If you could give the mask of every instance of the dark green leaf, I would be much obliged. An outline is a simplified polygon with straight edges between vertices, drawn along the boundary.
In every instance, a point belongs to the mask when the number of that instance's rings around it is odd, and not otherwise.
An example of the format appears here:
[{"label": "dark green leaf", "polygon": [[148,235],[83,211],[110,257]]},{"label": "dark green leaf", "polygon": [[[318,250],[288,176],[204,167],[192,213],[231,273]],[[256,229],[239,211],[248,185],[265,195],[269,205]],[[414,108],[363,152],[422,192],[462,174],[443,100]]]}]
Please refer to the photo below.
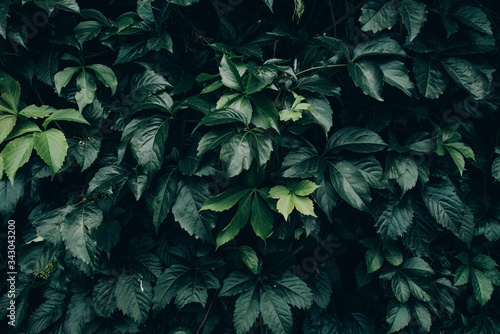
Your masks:
[{"label": "dark green leaf", "polygon": [[345,162],[336,162],[330,164],[329,169],[330,178],[333,186],[339,195],[348,203],[355,208],[363,211],[370,212],[371,200],[371,196],[369,188],[363,176],[356,167],[349,163]]},{"label": "dark green leaf", "polygon": [[378,134],[370,130],[358,127],[346,127],[339,130],[333,134],[327,143],[325,148],[325,152],[331,151],[334,153],[344,150],[360,153],[367,153],[376,152],[384,149],[387,145]]},{"label": "dark green leaf", "polygon": [[361,88],[365,94],[370,96],[380,101],[383,101],[382,94],[383,81],[384,75],[382,71],[379,66],[375,63],[371,61],[365,60],[361,60],[356,62],[349,62],[348,67],[349,74],[357,87]]},{"label": "dark green leaf", "polygon": [[142,323],[147,319],[152,301],[152,288],[149,282],[141,279],[138,275],[130,275],[124,272],[119,276],[114,293],[116,300],[118,309],[120,309],[124,314],[129,316],[137,322]]},{"label": "dark green leaf", "polygon": [[427,19],[427,12],[426,5],[418,1],[412,0],[402,0],[398,6],[402,21],[405,26],[409,36],[410,43],[420,32],[424,23]]},{"label": "dark green leaf", "polygon": [[447,58],[442,61],[443,66],[455,82],[461,87],[469,92],[474,99],[481,99],[490,93],[490,82],[483,72],[470,62],[464,59],[456,58]]},{"label": "dark green leaf", "polygon": [[437,62],[430,59],[427,59],[418,57],[414,59],[414,65],[413,70],[417,83],[418,88],[421,94],[425,97],[431,99],[436,99],[443,93],[446,88],[448,80],[444,73],[442,72],[441,67]]}]

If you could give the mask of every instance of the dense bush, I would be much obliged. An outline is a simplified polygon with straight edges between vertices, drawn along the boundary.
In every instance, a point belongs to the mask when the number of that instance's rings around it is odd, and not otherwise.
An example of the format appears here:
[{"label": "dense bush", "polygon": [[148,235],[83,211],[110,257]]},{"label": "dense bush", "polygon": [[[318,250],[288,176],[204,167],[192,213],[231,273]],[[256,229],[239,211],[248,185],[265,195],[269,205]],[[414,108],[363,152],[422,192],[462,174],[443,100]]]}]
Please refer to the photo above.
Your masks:
[{"label": "dense bush", "polygon": [[[7,247],[2,247],[2,295],[0,307],[2,333],[356,333],[500,333],[499,259],[500,217],[500,131],[498,79],[499,55],[497,43],[500,21],[496,1],[352,0],[141,0],[137,1],[15,0],[0,2],[0,212],[5,232],[9,218],[15,220],[17,256],[7,259]],[[8,326],[9,288],[5,276],[8,260],[16,262],[15,327]],[[3,246],[10,244],[4,233]]]}]

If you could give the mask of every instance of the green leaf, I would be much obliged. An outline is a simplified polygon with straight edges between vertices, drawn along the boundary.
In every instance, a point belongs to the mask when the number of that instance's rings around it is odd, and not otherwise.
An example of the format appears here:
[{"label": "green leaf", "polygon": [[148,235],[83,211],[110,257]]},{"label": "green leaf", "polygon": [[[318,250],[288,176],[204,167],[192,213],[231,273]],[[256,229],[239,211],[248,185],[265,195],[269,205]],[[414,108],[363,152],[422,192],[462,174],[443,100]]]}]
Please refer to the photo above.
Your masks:
[{"label": "green leaf", "polygon": [[403,235],[407,231],[413,220],[413,208],[409,200],[406,199],[402,200],[396,200],[387,202],[375,225],[377,231],[385,241],[395,240]]},{"label": "green leaf", "polygon": [[266,5],[268,6],[271,11],[272,13],[273,11],[273,7],[272,9],[274,1],[275,0],[263,0]]},{"label": "green leaf", "polygon": [[11,132],[16,124],[17,118],[15,115],[0,115],[0,145]]},{"label": "green leaf", "polygon": [[500,181],[500,157],[497,157],[494,161],[491,168],[491,172],[494,179],[495,177],[495,181]]},{"label": "green leaf", "polygon": [[371,0],[366,3],[362,8],[362,13],[359,19],[359,21],[362,25],[361,29],[364,31],[371,31],[375,33],[384,29],[390,29],[397,22],[398,18],[398,14],[396,4],[396,2],[392,0],[388,1],[384,0]]},{"label": "green leaf", "polygon": [[29,105],[19,112],[19,115],[25,116],[25,117],[34,119],[43,118],[50,116],[52,113],[57,111],[58,110],[54,108],[49,106],[43,105],[39,107],[34,105]]},{"label": "green leaf", "polygon": [[416,96],[416,91],[413,82],[411,82],[408,73],[408,71],[402,62],[396,61],[390,61],[380,65],[380,69],[381,69],[384,75],[384,82],[390,85],[399,89],[403,92],[410,97]]},{"label": "green leaf", "polygon": [[417,302],[412,305],[413,307],[413,312],[412,312],[421,330],[422,331],[427,333],[431,331],[430,330],[432,325],[432,317],[429,311],[425,305],[419,302]]},{"label": "green leaf", "polygon": [[108,165],[99,169],[90,182],[87,190],[87,194],[91,194],[97,192],[107,191],[114,186],[119,189],[123,186],[126,181],[127,181],[129,172],[125,167],[121,166]]},{"label": "green leaf", "polygon": [[272,128],[279,132],[278,123],[278,112],[274,104],[269,98],[264,95],[260,94],[256,94],[252,96],[251,95],[250,99],[253,109],[251,123],[258,127],[263,129],[267,129]]},{"label": "green leaf", "polygon": [[409,299],[410,295],[410,289],[407,281],[405,276],[398,273],[392,278],[391,283],[392,290],[395,296],[398,300],[398,301],[402,303],[406,303]]},{"label": "green leaf", "polygon": [[264,324],[267,325],[274,334],[286,334],[292,332],[292,314],[289,305],[274,291],[273,287],[265,283],[260,290],[260,308],[261,314],[266,315],[263,319]]},{"label": "green leaf", "polygon": [[471,281],[473,289],[474,294],[478,302],[483,306],[490,300],[493,293],[493,286],[490,277],[486,275],[483,271],[475,268],[471,268],[470,275],[471,273]]},{"label": "green leaf", "polygon": [[498,266],[494,259],[487,255],[481,254],[480,254],[476,256],[470,262],[471,266],[484,270],[491,270]]},{"label": "green leaf", "polygon": [[407,55],[397,41],[387,36],[378,37],[365,42],[359,43],[354,50],[352,56],[354,62],[361,57],[372,56],[407,56]]},{"label": "green leaf", "polygon": [[116,285],[114,294],[116,299],[118,309],[138,323],[144,323],[148,317],[148,316],[152,301],[152,289],[151,284],[147,281],[141,279],[137,274],[131,275],[124,272],[119,277]]},{"label": "green leaf", "polygon": [[243,170],[248,170],[254,158],[253,150],[252,149],[246,133],[237,133],[224,142],[222,145],[220,153],[220,158],[224,172],[225,177],[232,177],[241,174]]},{"label": "green leaf", "polygon": [[218,248],[222,245],[232,240],[247,223],[251,212],[251,198],[252,198],[251,194],[243,198],[238,205],[238,209],[236,213],[227,226],[217,235],[216,242],[216,247]]},{"label": "green leaf", "polygon": [[92,203],[88,204],[84,203],[79,206],[70,206],[68,213],[61,222],[60,227],[62,238],[65,242],[66,248],[73,256],[80,259],[93,267],[95,261],[96,251],[96,242],[91,232],[96,229],[101,223],[103,219],[102,213],[99,207]]},{"label": "green leaf", "polygon": [[60,110],[56,110],[53,112],[51,114],[44,122],[42,125],[43,126],[45,130],[50,123],[50,122],[55,121],[62,121],[60,120],[75,122],[90,125],[81,114],[81,113],[74,109],[62,109]]},{"label": "green leaf", "polygon": [[426,5],[418,1],[412,0],[402,0],[398,6],[402,21],[405,27],[408,32],[410,42],[414,40],[416,36],[420,33],[423,25],[427,19],[427,12]]},{"label": "green leaf", "polygon": [[77,78],[76,82],[77,92],[75,95],[75,98],[79,107],[80,112],[82,112],[83,108],[93,102],[95,97],[96,86],[92,80],[88,72],[83,69]]},{"label": "green leaf", "polygon": [[17,114],[18,110],[19,101],[21,92],[21,88],[19,82],[15,81],[11,76],[1,71],[0,72],[0,107],[0,111],[4,111],[13,114]]},{"label": "green leaf", "polygon": [[117,307],[116,303],[116,299],[114,295],[114,291],[117,281],[116,279],[100,279],[98,283],[93,287],[93,292],[92,296],[93,304],[95,310],[98,315],[104,317],[108,317],[115,311]]},{"label": "green leaf", "polygon": [[448,229],[460,238],[460,230],[466,216],[466,210],[464,209],[464,205],[456,193],[455,187],[449,182],[442,181],[435,184],[425,186],[421,192],[422,197],[426,206],[431,214],[439,224]]},{"label": "green leaf", "polygon": [[147,42],[147,48],[153,51],[159,51],[163,49],[164,49],[172,53],[173,53],[173,43],[172,39],[169,34],[165,31],[162,31],[160,35],[150,38]]},{"label": "green leaf", "polygon": [[67,153],[68,147],[64,134],[59,129],[50,129],[43,132],[37,132],[33,133],[33,139],[34,147],[38,155],[50,166],[52,173],[52,177],[59,171],[62,166]]},{"label": "green leaf", "polygon": [[246,188],[239,186],[233,187],[216,196],[210,198],[205,202],[200,210],[210,210],[220,212],[230,209],[246,195],[250,192],[251,189]]},{"label": "green leaf", "polygon": [[314,212],[314,205],[311,199],[310,199],[306,197],[297,196],[293,195],[292,198],[293,204],[296,209],[303,214],[315,217],[317,217]]},{"label": "green leaf", "polygon": [[32,135],[27,135],[22,137],[15,139],[6,144],[6,145],[0,154],[0,156],[3,160],[4,168],[5,172],[11,183],[14,187],[14,181],[16,173],[30,158],[34,145],[34,139]]},{"label": "green leaf", "polygon": [[291,274],[285,274],[279,281],[275,281],[275,285],[274,288],[283,299],[289,304],[300,309],[306,310],[310,308],[312,304],[313,300],[313,296],[311,290],[305,282],[295,275]]},{"label": "green leaf", "polygon": [[161,117],[154,117],[140,126],[135,132],[130,141],[130,144],[132,152],[137,161],[150,180],[151,180],[156,173],[161,167],[163,163],[164,151],[169,129],[169,120]]},{"label": "green leaf", "polygon": [[252,209],[251,215],[250,222],[255,233],[258,236],[263,240],[266,240],[270,235],[272,231],[274,221],[271,209],[269,207],[262,198],[260,198],[261,194],[254,194],[254,197],[252,201]]},{"label": "green leaf", "polygon": [[[1,36],[5,39],[7,39],[7,20],[9,9],[11,3],[9,1],[0,3],[0,36]],[[271,5],[272,7],[272,0],[271,1]],[[271,10],[273,10],[272,9],[270,6]]]},{"label": "green leaf", "polygon": [[349,62],[348,67],[349,74],[356,86],[362,89],[365,94],[370,96],[380,101],[383,101],[382,94],[383,81],[384,75],[382,71],[379,66],[375,63],[371,61],[365,60],[361,60],[356,62]]},{"label": "green leaf", "polygon": [[166,219],[169,212],[174,202],[177,189],[178,181],[178,177],[174,170],[171,170],[166,173],[162,174],[159,180],[153,184],[153,198],[148,201],[149,206],[148,207],[149,211],[152,212],[153,219],[153,223],[155,226],[157,232],[161,223]]},{"label": "green leaf", "polygon": [[342,198],[348,203],[355,208],[362,211],[370,212],[371,200],[371,196],[369,188],[363,176],[356,167],[349,163],[345,162],[337,162],[333,163],[330,163],[329,172],[331,181],[333,186],[341,198]]},{"label": "green leaf", "polygon": [[249,269],[255,274],[257,274],[258,266],[259,263],[257,255],[255,251],[251,247],[247,246],[240,246],[242,247],[238,247],[238,252],[242,260]]},{"label": "green leaf", "polygon": [[423,277],[427,277],[434,274],[433,270],[427,262],[421,258],[417,257],[412,257],[404,262],[402,269],[411,274],[414,276]]},{"label": "green leaf", "polygon": [[259,289],[256,287],[250,290],[243,293],[239,296],[235,303],[234,318],[233,320],[236,331],[237,334],[246,334],[254,324],[256,320],[259,315],[260,309],[260,298]]},{"label": "green leaf", "polygon": [[85,42],[90,40],[97,36],[101,30],[103,26],[102,24],[96,21],[83,21],[76,25],[74,29],[74,33],[77,40],[82,48],[83,48],[84,41]]},{"label": "green leaf", "polygon": [[243,92],[245,88],[242,80],[238,70],[236,66],[228,56],[224,54],[221,60],[219,67],[220,75],[221,75],[222,83],[227,87],[238,91]]},{"label": "green leaf", "polygon": [[389,304],[386,319],[387,322],[390,326],[388,333],[391,333],[399,331],[409,325],[411,318],[411,313],[410,309],[408,305],[397,302],[391,301]]},{"label": "green leaf", "polygon": [[401,188],[401,193],[400,198],[403,198],[407,191],[415,187],[418,180],[419,172],[419,168],[416,162],[409,156],[400,155],[396,157],[394,156],[388,156],[386,166],[386,174],[388,179],[395,179],[398,184]]},{"label": "green leaf", "polygon": [[481,99],[490,93],[490,82],[484,73],[472,63],[464,59],[456,58],[446,58],[441,61],[443,66],[455,82],[461,87],[469,92],[474,99]]},{"label": "green leaf", "polygon": [[338,196],[333,187],[331,183],[327,181],[327,176],[326,172],[322,172],[317,178],[315,182],[320,186],[312,195],[313,198],[316,203],[323,211],[326,215],[329,221],[332,222],[333,220],[333,211],[338,201]]},{"label": "green leaf", "polygon": [[467,265],[460,265],[457,269],[455,273],[454,281],[454,285],[458,286],[467,284],[470,280],[470,267]]},{"label": "green leaf", "polygon": [[366,153],[377,152],[384,149],[387,145],[378,134],[370,130],[358,127],[344,127],[333,134],[328,141],[325,147],[325,153],[331,151],[335,153],[345,150],[360,153]]},{"label": "green leaf", "polygon": [[124,64],[132,61],[142,57],[147,54],[149,50],[147,46],[147,42],[145,40],[141,40],[136,42],[131,43],[127,43],[120,46],[117,57],[113,65]]},{"label": "green leaf", "polygon": [[9,134],[5,139],[8,140],[21,136],[28,133],[35,132],[41,132],[41,129],[34,122],[26,120],[18,119],[16,122],[16,124],[12,130]]},{"label": "green leaf", "polygon": [[318,155],[318,153],[315,149],[308,147],[300,147],[297,149],[292,151],[284,158],[281,169],[279,173],[280,176],[288,178],[299,178],[315,177],[324,170],[326,166],[326,162],[324,158]]},{"label": "green leaf", "polygon": [[213,212],[205,211],[199,211],[204,203],[210,195],[209,186],[208,184],[202,182],[191,180],[187,181],[181,180],[178,185],[178,190],[175,202],[172,207],[172,212],[176,221],[178,221],[181,227],[189,233],[189,234],[206,242],[213,242],[213,238],[211,232],[215,225],[216,216]]},{"label": "green leaf", "polygon": [[[407,281],[412,295],[417,299],[424,302],[430,302],[433,298],[429,293],[425,291],[425,285],[426,284],[421,281],[417,281],[409,277],[407,277]],[[421,287],[419,283],[423,285]],[[427,289],[429,289],[428,286]]]},{"label": "green leaf", "polygon": [[340,87],[333,83],[329,80],[316,74],[313,74],[299,79],[296,84],[299,89],[306,90],[328,96],[333,96],[340,99],[341,95],[341,91]]},{"label": "green leaf", "polygon": [[418,88],[421,94],[425,97],[431,99],[436,99],[443,93],[446,88],[448,80],[438,63],[433,60],[418,57],[414,59],[414,65],[413,70],[417,83]]},{"label": "green leaf", "polygon": [[153,306],[153,310],[155,315],[168,304],[169,304],[176,295],[181,286],[183,286],[185,282],[190,269],[183,265],[175,264],[170,267],[164,270],[162,274],[159,276],[154,289]]},{"label": "green leaf", "polygon": [[71,155],[77,162],[81,167],[81,171],[83,171],[90,167],[97,158],[100,151],[101,145],[101,140],[96,135],[91,137],[87,137],[80,140],[68,139],[68,143],[69,149]]},{"label": "green leaf", "polygon": [[283,215],[286,221],[288,217],[293,210],[294,206],[293,200],[293,196],[288,188],[284,186],[278,186],[271,188],[269,193],[269,197],[273,198],[278,199],[277,206],[277,211]]},{"label": "green leaf", "polygon": [[384,257],[391,265],[396,266],[402,265],[403,261],[403,255],[401,251],[398,247],[394,246],[387,246],[383,248]]},{"label": "green leaf", "polygon": [[367,273],[369,274],[374,272],[380,269],[382,266],[384,262],[384,257],[380,247],[375,247],[377,248],[372,248],[367,251],[365,255],[365,259],[367,268]]},{"label": "green leaf", "polygon": [[167,2],[175,4],[182,6],[189,6],[201,0],[167,0]]},{"label": "green leaf", "polygon": [[493,32],[491,27],[491,23],[486,13],[481,9],[477,7],[468,5],[461,5],[463,6],[458,6],[457,10],[453,13],[456,18],[461,22],[475,29],[480,32],[484,33],[489,36],[493,36]]},{"label": "green leaf", "polygon": [[320,186],[309,180],[303,180],[299,182],[298,183],[294,182],[287,183],[288,189],[294,194],[298,196],[306,196],[311,194]]},{"label": "green leaf", "polygon": [[74,75],[77,72],[82,68],[78,67],[68,67],[61,71],[56,73],[53,80],[54,80],[55,87],[58,94],[59,95],[61,95],[61,92],[62,88],[67,86]]},{"label": "green leaf", "polygon": [[95,72],[98,79],[100,81],[107,87],[111,89],[112,96],[113,95],[114,95],[117,89],[118,83],[117,79],[112,69],[107,66],[100,64],[94,64],[86,66],[87,69],[91,69]]}]

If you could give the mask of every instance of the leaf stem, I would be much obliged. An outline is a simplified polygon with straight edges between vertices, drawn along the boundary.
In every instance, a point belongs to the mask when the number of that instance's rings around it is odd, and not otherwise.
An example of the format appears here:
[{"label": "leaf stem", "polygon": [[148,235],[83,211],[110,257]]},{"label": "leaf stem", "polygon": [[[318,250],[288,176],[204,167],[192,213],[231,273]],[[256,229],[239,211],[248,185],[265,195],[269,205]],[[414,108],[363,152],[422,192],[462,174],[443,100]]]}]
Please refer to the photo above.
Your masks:
[{"label": "leaf stem", "polygon": [[296,74],[297,76],[312,70],[320,69],[325,68],[343,67],[347,66],[347,64],[332,64],[334,65],[329,65],[313,67],[299,72]]}]

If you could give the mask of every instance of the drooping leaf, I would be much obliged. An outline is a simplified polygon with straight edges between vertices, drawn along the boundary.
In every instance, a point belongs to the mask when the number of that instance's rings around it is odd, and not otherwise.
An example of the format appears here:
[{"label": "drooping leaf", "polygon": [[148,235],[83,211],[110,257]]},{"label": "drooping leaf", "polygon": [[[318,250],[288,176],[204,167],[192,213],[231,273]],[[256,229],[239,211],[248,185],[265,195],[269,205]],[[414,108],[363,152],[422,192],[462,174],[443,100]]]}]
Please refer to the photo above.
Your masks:
[{"label": "drooping leaf", "polygon": [[417,84],[418,88],[421,94],[425,97],[431,99],[436,99],[443,93],[446,88],[448,80],[447,78],[441,69],[441,66],[435,61],[428,59],[418,57],[414,59],[413,73],[414,71]]},{"label": "drooping leaf", "polygon": [[82,112],[83,108],[93,102],[95,97],[96,86],[91,78],[89,73],[83,69],[80,73],[76,81],[76,85],[78,92],[74,95],[77,102],[80,112]]},{"label": "drooping leaf", "polygon": [[490,84],[485,74],[469,61],[459,58],[447,58],[442,61],[443,66],[455,82],[461,87],[469,92],[474,99],[483,99],[490,91]]},{"label": "drooping leaf", "polygon": [[219,66],[219,70],[221,75],[222,82],[226,87],[237,90],[241,92],[244,91],[244,85],[238,70],[236,66],[233,62],[227,55],[223,55]]},{"label": "drooping leaf", "polygon": [[384,75],[384,82],[390,85],[399,89],[407,95],[413,97],[417,94],[413,82],[409,79],[408,71],[402,62],[396,61],[392,61],[379,65]]},{"label": "drooping leaf", "polygon": [[471,281],[475,297],[482,307],[490,300],[493,293],[493,286],[490,279],[484,272],[480,270],[475,268],[471,268],[470,273],[471,277]]},{"label": "drooping leaf", "polygon": [[402,21],[405,26],[409,36],[409,42],[413,41],[420,32],[424,23],[425,23],[427,15],[427,10],[425,4],[418,1],[412,0],[402,0],[398,6]]},{"label": "drooping leaf", "polygon": [[61,71],[56,73],[53,79],[56,89],[57,92],[60,96],[62,88],[66,87],[69,83],[75,73],[76,73],[81,69],[78,67],[68,67]]},{"label": "drooping leaf", "polygon": [[176,193],[177,193],[178,177],[174,170],[170,170],[162,175],[160,179],[154,184],[153,193],[153,198],[149,202],[149,210],[152,211],[153,219],[153,224],[155,225],[157,232],[160,225],[166,218],[174,202]]},{"label": "drooping leaf", "polygon": [[265,241],[269,237],[272,231],[273,227],[274,219],[271,210],[268,205],[265,201],[265,199],[261,198],[261,193],[257,194],[254,194],[254,197],[252,201],[252,209],[251,215],[250,222],[255,233],[258,236]]},{"label": "drooping leaf", "polygon": [[1,115],[0,118],[0,145],[4,140],[10,133],[16,124],[17,118],[15,115]]},{"label": "drooping leaf", "polygon": [[100,22],[94,21],[84,21],[82,22],[81,22],[75,26],[74,31],[75,36],[81,47],[83,47],[84,42],[88,41],[92,39],[98,35],[101,30],[103,26]]},{"label": "drooping leaf", "polygon": [[238,206],[238,210],[227,226],[218,234],[216,240],[216,244],[217,248],[233,239],[247,223],[251,212],[251,195],[246,195],[240,202]]},{"label": "drooping leaf", "polygon": [[210,210],[220,212],[227,210],[231,208],[245,196],[249,193],[251,189],[238,186],[240,187],[234,187],[220,194],[210,198],[203,204],[201,210]]},{"label": "drooping leaf", "polygon": [[101,81],[105,86],[110,88],[111,90],[112,95],[114,95],[117,89],[118,83],[117,79],[112,69],[107,66],[100,64],[92,64],[85,67],[92,69],[95,73],[99,81]]},{"label": "drooping leaf", "polygon": [[248,137],[248,134],[244,133],[237,133],[224,142],[222,145],[220,153],[220,157],[224,172],[226,177],[232,177],[240,174],[244,170],[248,170],[254,158],[254,152],[251,147]]},{"label": "drooping leaf", "polygon": [[406,304],[402,304],[397,302],[391,301],[389,304],[386,318],[387,322],[390,326],[389,333],[396,332],[406,327],[410,323],[411,317],[411,312],[409,306]]},{"label": "drooping leaf", "polygon": [[16,173],[23,165],[27,163],[30,158],[34,145],[34,139],[32,135],[27,135],[22,137],[15,139],[9,142],[4,148],[0,154],[2,158],[5,172],[13,186]]},{"label": "drooping leaf", "polygon": [[257,255],[255,251],[251,247],[247,246],[242,246],[238,248],[238,252],[242,260],[249,269],[255,274],[257,274],[258,266],[259,263]]},{"label": "drooping leaf", "polygon": [[79,123],[83,124],[90,125],[81,114],[81,113],[74,109],[62,109],[60,110],[54,110],[50,115],[44,122],[42,125],[43,126],[45,130],[51,122],[56,121],[61,121],[61,120]]}]

